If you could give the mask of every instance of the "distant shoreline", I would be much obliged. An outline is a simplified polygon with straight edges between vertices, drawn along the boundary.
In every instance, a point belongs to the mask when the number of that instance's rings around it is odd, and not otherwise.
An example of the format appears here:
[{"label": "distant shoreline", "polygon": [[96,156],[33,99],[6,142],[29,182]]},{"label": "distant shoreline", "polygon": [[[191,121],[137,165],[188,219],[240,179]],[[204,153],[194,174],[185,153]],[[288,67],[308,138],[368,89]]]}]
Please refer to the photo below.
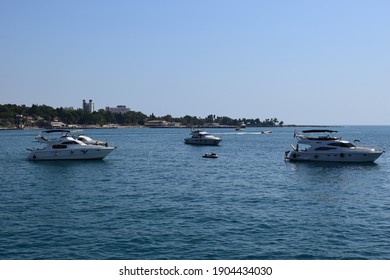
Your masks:
[{"label": "distant shoreline", "polygon": [[[140,128],[153,129],[160,128],[169,129],[167,128],[182,129],[200,128],[211,129],[233,129],[237,126],[200,126],[196,127],[186,126],[155,126],[157,127],[142,126],[136,125],[138,126],[123,126],[105,127],[101,127],[93,126],[72,128],[65,127],[59,129],[73,130],[77,130],[100,129],[115,129],[136,128]],[[342,125],[284,125],[282,126],[251,126],[246,128],[289,128],[293,127],[297,128],[302,127],[343,127]],[[12,127],[0,127],[0,131],[3,130],[48,130],[51,128],[29,127],[20,128]]]}]

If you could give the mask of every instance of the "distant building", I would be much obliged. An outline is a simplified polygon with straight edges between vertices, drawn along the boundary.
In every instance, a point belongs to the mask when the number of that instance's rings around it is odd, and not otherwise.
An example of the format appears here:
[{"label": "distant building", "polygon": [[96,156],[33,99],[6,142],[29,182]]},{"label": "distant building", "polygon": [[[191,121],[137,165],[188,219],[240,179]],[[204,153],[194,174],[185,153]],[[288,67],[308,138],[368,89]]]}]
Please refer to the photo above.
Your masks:
[{"label": "distant building", "polygon": [[215,122],[211,123],[206,123],[205,122],[204,127],[211,127],[209,128],[216,127],[220,127],[220,124],[218,123],[213,123]]},{"label": "distant building", "polygon": [[88,113],[92,113],[94,110],[94,103],[93,105],[92,100],[89,100],[88,104],[84,99],[83,101],[83,108],[84,112]]},{"label": "distant building", "polygon": [[23,129],[24,128],[25,116],[17,114],[18,115],[15,115],[14,119],[16,127],[19,129]]},{"label": "distant building", "polygon": [[26,123],[26,125],[30,126],[34,126],[37,120],[35,119],[31,116],[27,116]]},{"label": "distant building", "polygon": [[163,120],[150,120],[145,123],[145,126],[150,127],[168,127],[169,125],[169,123],[167,121]]},{"label": "distant building", "polygon": [[118,113],[123,114],[130,111],[130,108],[127,108],[126,105],[118,105],[118,106],[114,108],[106,107],[105,111],[109,111],[113,113]]},{"label": "distant building", "polygon": [[57,128],[62,128],[66,127],[66,124],[62,123],[64,122],[57,121],[53,121],[51,122],[50,123],[50,128],[57,129],[55,128],[59,129]]}]

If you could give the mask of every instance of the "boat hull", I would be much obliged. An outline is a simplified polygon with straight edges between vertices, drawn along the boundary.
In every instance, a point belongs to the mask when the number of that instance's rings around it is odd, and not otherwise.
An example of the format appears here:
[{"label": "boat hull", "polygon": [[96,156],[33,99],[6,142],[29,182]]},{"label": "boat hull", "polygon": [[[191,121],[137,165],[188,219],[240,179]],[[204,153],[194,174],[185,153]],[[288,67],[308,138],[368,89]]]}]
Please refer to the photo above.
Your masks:
[{"label": "boat hull", "polygon": [[306,161],[329,162],[343,162],[354,163],[352,162],[359,163],[368,163],[373,162],[380,157],[383,153],[383,151],[369,151],[362,153],[347,152],[329,153],[319,153],[300,151],[293,151],[285,158],[291,161]]},{"label": "boat hull", "polygon": [[200,145],[207,145],[214,146],[218,145],[221,141],[221,139],[199,139],[189,138],[184,140],[185,144]]},{"label": "boat hull", "polygon": [[40,150],[32,150],[28,157],[29,160],[38,161],[61,160],[100,160],[104,158],[109,154],[116,148],[113,147],[91,148],[85,147],[87,148],[79,149],[52,150],[52,149],[48,150],[44,149]]},{"label": "boat hull", "polygon": [[210,153],[212,154],[205,154],[201,157],[206,158],[218,158],[218,155],[214,153]]}]

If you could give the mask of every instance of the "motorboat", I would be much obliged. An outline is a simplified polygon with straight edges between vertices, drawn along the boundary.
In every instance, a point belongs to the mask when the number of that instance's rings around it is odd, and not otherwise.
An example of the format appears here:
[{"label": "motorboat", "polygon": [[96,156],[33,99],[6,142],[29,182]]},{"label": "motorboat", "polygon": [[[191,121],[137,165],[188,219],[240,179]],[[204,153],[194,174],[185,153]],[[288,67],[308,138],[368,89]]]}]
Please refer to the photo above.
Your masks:
[{"label": "motorboat", "polygon": [[218,155],[214,153],[207,153],[205,154],[201,157],[208,158],[218,158]]},{"label": "motorboat", "polygon": [[223,140],[220,138],[212,135],[205,131],[204,131],[197,129],[192,129],[190,135],[192,136],[184,139],[185,144],[204,145],[217,145]]},{"label": "motorboat", "polygon": [[272,132],[272,130],[264,130],[259,132],[261,132],[261,134],[271,134]]},{"label": "motorboat", "polygon": [[242,122],[236,127],[236,131],[238,131],[242,130],[246,128],[246,124],[243,122]]},{"label": "motorboat", "polygon": [[285,159],[292,161],[314,161],[337,162],[357,162],[361,163],[368,162],[373,162],[381,156],[384,152],[384,150],[374,148],[354,145],[360,141],[355,139],[354,144],[339,137],[333,136],[332,133],[338,133],[334,130],[322,129],[324,130],[305,130],[301,132],[295,132],[293,137],[297,139],[297,145],[292,145],[292,151],[285,151]]},{"label": "motorboat", "polygon": [[[35,137],[38,143],[46,145],[42,148],[28,148],[29,154],[27,159],[37,161],[46,160],[81,160],[102,159],[112,152],[116,147],[101,145],[91,144],[87,144],[73,137],[70,130],[57,129],[43,131],[45,135],[40,134]],[[61,135],[57,137],[49,138],[57,133]]]}]

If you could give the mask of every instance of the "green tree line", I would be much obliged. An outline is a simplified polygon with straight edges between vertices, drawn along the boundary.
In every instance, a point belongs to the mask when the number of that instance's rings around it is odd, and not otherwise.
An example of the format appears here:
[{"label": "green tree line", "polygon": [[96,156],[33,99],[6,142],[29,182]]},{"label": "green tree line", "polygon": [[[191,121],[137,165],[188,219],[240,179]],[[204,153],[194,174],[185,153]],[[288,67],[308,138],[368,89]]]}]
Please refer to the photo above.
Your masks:
[{"label": "green tree line", "polygon": [[227,126],[237,126],[244,123],[248,126],[283,126],[283,121],[280,121],[276,118],[266,119],[262,121],[258,118],[254,119],[234,119],[224,116],[216,116],[211,114],[204,118],[200,118],[195,116],[173,117],[169,115],[159,117],[152,114],[148,116],[140,112],[134,111],[130,111],[123,114],[115,113],[101,109],[92,113],[86,113],[81,109],[55,108],[45,105],[33,105],[30,107],[23,105],[5,104],[0,106],[0,126],[10,126],[16,123],[17,116],[28,116],[36,120],[35,125],[41,127],[46,126],[48,122],[58,120],[66,124],[89,125],[104,125],[108,124],[125,125],[143,125],[149,120],[164,120],[168,122],[175,122],[187,126],[202,126],[214,123]]}]

